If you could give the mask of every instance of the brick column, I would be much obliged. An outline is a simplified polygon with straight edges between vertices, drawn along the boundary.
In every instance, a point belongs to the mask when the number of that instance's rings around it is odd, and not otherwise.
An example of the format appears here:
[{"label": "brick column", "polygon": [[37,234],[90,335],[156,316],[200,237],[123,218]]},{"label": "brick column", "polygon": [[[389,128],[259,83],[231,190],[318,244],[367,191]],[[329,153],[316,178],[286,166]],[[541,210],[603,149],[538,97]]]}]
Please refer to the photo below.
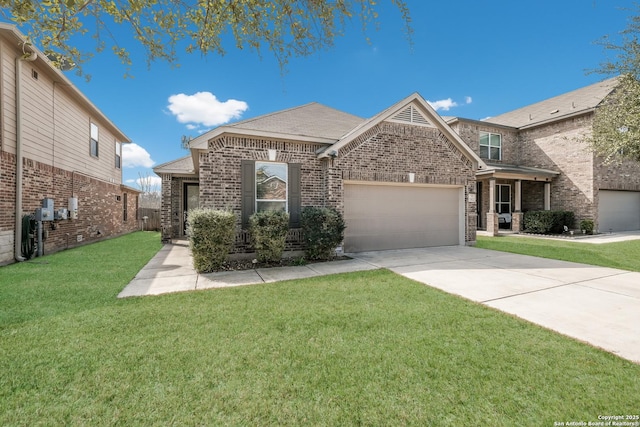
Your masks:
[{"label": "brick column", "polygon": [[512,231],[518,233],[524,230],[523,217],[523,213],[521,212],[514,212],[512,215],[512,221],[511,225],[512,227]]},{"label": "brick column", "polygon": [[161,190],[161,239],[162,243],[171,243],[172,231],[172,219],[171,212],[172,202],[171,198],[172,188],[172,178],[170,174],[162,174],[161,177],[162,181]]}]

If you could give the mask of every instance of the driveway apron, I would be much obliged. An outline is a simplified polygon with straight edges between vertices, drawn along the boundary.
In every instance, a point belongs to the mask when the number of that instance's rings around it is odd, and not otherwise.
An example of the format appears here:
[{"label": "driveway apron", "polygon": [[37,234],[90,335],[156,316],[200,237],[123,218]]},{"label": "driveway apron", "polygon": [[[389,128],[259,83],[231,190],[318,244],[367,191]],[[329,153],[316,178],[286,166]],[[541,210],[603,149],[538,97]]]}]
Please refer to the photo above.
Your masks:
[{"label": "driveway apron", "polygon": [[574,263],[506,253],[470,247],[443,247],[371,252],[350,254],[355,258],[379,267],[387,268],[406,277],[445,291],[514,315],[566,335],[591,344],[640,364],[640,273]]}]

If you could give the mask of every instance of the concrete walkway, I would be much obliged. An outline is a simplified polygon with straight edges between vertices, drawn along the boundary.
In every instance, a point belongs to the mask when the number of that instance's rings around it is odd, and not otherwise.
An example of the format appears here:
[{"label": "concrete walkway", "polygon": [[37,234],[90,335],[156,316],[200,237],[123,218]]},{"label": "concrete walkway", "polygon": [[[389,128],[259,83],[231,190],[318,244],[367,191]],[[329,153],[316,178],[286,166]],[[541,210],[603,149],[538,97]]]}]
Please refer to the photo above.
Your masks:
[{"label": "concrete walkway", "polygon": [[258,284],[348,272],[374,269],[379,268],[366,262],[356,259],[308,264],[303,266],[278,267],[236,271],[226,271],[202,274],[198,274],[193,267],[191,256],[187,241],[178,241],[171,244],[165,245],[120,293],[119,298],[135,296],[154,295],[175,292]]},{"label": "concrete walkway", "polygon": [[606,350],[640,364],[640,273],[474,248],[458,246],[370,252],[353,254],[349,260],[290,267],[264,268],[242,271],[197,274],[192,266],[190,253],[186,242],[179,242],[164,247],[139,273],[118,297],[150,295],[183,291],[265,283],[345,272],[387,268],[408,278],[511,314]]}]

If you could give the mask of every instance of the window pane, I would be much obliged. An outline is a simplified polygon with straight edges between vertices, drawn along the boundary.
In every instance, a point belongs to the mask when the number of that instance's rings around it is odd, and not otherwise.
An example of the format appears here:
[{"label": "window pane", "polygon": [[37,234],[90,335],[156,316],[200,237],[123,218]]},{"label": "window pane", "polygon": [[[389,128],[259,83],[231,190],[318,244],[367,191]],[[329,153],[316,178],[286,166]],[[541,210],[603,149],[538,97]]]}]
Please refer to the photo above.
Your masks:
[{"label": "window pane", "polygon": [[489,134],[484,132],[480,132],[480,139],[479,139],[481,147],[483,145],[488,145],[489,143]]},{"label": "window pane", "polygon": [[281,200],[286,201],[287,197],[287,165],[285,164],[270,163],[256,162],[256,195],[257,199],[276,200]]},{"label": "window pane", "polygon": [[491,156],[490,154],[490,159],[495,160],[500,160],[500,148],[491,147],[490,150]]},{"label": "window pane", "polygon": [[95,140],[98,140],[98,128],[96,124],[91,123],[91,138]]},{"label": "window pane", "polygon": [[492,147],[500,147],[501,145],[501,136],[498,134],[491,134],[490,137],[490,143]]},{"label": "window pane", "polygon": [[484,146],[480,146],[480,157],[486,159],[488,158],[488,147]]},{"label": "window pane", "polygon": [[506,185],[501,185],[501,191],[500,201],[505,202],[510,202],[510,187]]},{"label": "window pane", "polygon": [[282,201],[258,201],[257,204],[257,212],[269,210],[281,211],[286,212],[286,202]]}]

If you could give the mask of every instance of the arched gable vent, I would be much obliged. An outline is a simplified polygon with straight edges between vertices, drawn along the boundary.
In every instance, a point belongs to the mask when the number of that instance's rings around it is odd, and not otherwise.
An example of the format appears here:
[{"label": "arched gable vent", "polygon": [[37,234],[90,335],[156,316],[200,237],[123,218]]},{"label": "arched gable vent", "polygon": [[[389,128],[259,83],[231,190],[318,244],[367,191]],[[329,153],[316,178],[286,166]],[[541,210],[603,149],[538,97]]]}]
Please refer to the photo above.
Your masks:
[{"label": "arched gable vent", "polygon": [[411,104],[404,109],[399,112],[390,119],[394,121],[406,122],[419,125],[428,126],[434,126],[428,119],[424,117],[418,109]]}]

